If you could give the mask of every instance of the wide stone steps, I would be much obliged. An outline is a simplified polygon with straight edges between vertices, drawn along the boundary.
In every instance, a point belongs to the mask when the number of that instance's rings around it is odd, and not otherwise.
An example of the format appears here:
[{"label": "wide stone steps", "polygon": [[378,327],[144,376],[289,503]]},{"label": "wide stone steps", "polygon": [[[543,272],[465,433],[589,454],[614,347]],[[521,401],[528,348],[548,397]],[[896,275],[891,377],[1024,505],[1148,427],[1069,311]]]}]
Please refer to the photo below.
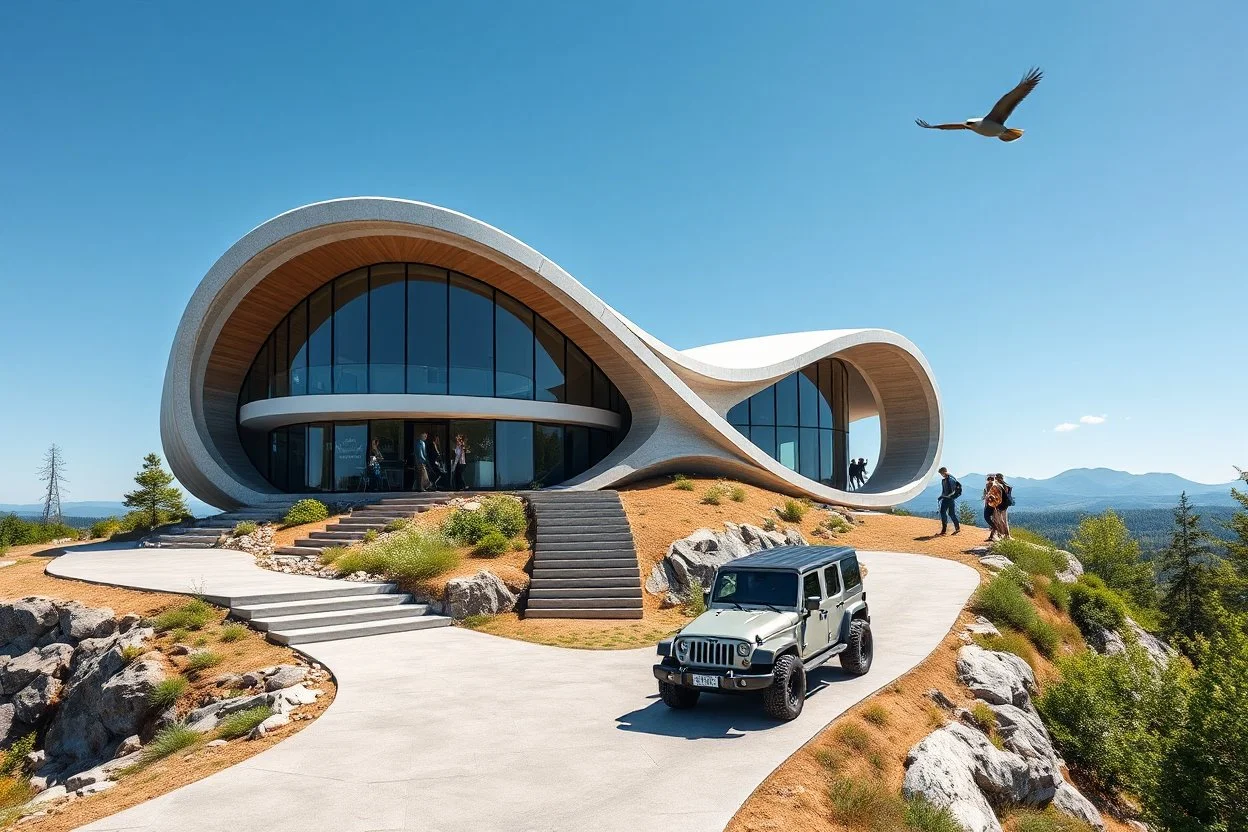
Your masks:
[{"label": "wide stone steps", "polygon": [[544,491],[528,495],[534,530],[533,569],[525,615],[532,618],[595,618],[636,619],[642,617],[642,599],[639,570],[631,530],[618,495],[615,491],[584,492]]},{"label": "wide stone steps", "polygon": [[285,546],[276,548],[274,553],[280,555],[313,557],[317,556],[326,548],[330,548],[330,546],[299,546]]},{"label": "wide stone steps", "polygon": [[266,634],[269,640],[282,645],[295,645],[446,626],[452,622],[448,617],[430,614],[427,605],[413,603],[410,595],[398,592],[393,584],[362,583],[356,586],[332,585],[325,588],[231,598],[231,616]]}]

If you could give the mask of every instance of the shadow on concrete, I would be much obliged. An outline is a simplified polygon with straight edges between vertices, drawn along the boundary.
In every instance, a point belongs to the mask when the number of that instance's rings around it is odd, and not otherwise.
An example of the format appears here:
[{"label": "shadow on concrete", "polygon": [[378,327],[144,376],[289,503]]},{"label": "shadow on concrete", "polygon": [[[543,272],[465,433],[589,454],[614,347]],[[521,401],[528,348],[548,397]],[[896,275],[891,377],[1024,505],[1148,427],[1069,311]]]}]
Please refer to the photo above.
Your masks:
[{"label": "shadow on concrete", "polygon": [[[660,701],[657,694],[651,696],[649,705],[616,718],[618,730],[695,740],[702,739],[739,739],[748,733],[771,729],[784,724],[769,717],[762,711],[762,693],[721,694],[705,692],[693,709],[679,711],[671,709]],[[807,700],[839,682],[854,678],[837,667],[821,667],[808,675]]]}]

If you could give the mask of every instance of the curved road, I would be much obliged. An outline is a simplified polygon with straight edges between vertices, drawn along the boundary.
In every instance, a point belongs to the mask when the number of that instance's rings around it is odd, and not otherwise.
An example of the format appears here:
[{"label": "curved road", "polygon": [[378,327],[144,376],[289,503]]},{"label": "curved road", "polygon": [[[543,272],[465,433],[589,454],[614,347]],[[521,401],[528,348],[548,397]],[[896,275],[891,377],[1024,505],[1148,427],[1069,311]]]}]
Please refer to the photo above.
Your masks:
[{"label": "curved road", "polygon": [[[335,672],[339,694],[325,715],[289,740],[228,769],[82,829],[265,832],[420,830],[424,832],[616,832],[646,827],[695,832],[720,832],[761,781],[837,715],[914,667],[940,643],[978,583],[976,571],[955,562],[910,554],[863,552],[876,648],[874,667],[866,677],[848,677],[836,666],[814,672],[804,714],[793,723],[777,724],[763,717],[757,699],[707,695],[692,712],[671,712],[658,700],[651,671],[654,649],[607,651],[568,650],[503,639],[456,627],[308,645],[306,652]],[[49,572],[68,577],[186,593],[189,579],[209,594],[229,594],[223,583],[281,579],[221,550],[148,550],[74,552],[49,565]]]}]

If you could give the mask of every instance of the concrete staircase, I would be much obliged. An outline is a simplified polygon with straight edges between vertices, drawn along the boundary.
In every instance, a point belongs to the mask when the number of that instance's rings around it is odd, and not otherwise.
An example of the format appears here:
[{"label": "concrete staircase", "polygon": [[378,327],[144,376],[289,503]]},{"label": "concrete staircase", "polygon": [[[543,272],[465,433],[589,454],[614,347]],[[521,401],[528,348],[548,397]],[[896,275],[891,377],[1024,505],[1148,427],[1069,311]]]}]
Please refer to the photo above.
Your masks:
[{"label": "concrete staircase", "polygon": [[279,644],[293,646],[318,642],[449,626],[452,620],[448,617],[431,614],[427,605],[414,603],[411,596],[397,591],[396,585],[385,583],[360,583],[350,586],[332,586],[327,588],[236,597],[230,599],[230,615],[265,633],[269,640]]},{"label": "concrete staircase", "polygon": [[531,618],[641,619],[642,615],[642,594],[637,557],[630,528],[617,491],[539,491],[526,494],[532,513],[534,529],[533,570],[525,616]]},{"label": "concrete staircase", "polygon": [[276,556],[307,557],[317,557],[325,549],[337,546],[348,546],[363,540],[368,530],[383,531],[388,524],[396,519],[407,519],[453,497],[470,497],[475,495],[460,492],[417,492],[409,496],[382,499],[355,509],[348,515],[339,518],[337,522],[327,526],[325,530],[309,532],[306,538],[297,539],[292,546],[280,547],[274,551]]},{"label": "concrete staircase", "polygon": [[290,508],[290,504],[266,504],[223,513],[164,529],[158,534],[146,538],[142,545],[153,547],[202,548],[214,548],[222,535],[228,535],[239,522],[279,522]]}]

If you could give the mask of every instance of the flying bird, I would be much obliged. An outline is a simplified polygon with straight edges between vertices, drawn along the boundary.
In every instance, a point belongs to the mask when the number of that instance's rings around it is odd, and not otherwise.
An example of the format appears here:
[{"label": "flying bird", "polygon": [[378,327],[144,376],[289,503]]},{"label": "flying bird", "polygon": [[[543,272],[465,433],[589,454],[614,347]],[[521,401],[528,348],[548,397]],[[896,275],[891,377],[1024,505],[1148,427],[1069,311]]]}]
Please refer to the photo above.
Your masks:
[{"label": "flying bird", "polygon": [[952,130],[970,130],[984,137],[997,138],[1005,142],[1012,142],[1022,137],[1024,130],[1005,126],[1006,120],[1018,105],[1038,84],[1043,76],[1041,69],[1033,67],[1013,89],[1002,96],[987,115],[981,118],[972,118],[962,123],[953,123],[933,125],[921,119],[916,119],[916,125],[929,129]]}]

